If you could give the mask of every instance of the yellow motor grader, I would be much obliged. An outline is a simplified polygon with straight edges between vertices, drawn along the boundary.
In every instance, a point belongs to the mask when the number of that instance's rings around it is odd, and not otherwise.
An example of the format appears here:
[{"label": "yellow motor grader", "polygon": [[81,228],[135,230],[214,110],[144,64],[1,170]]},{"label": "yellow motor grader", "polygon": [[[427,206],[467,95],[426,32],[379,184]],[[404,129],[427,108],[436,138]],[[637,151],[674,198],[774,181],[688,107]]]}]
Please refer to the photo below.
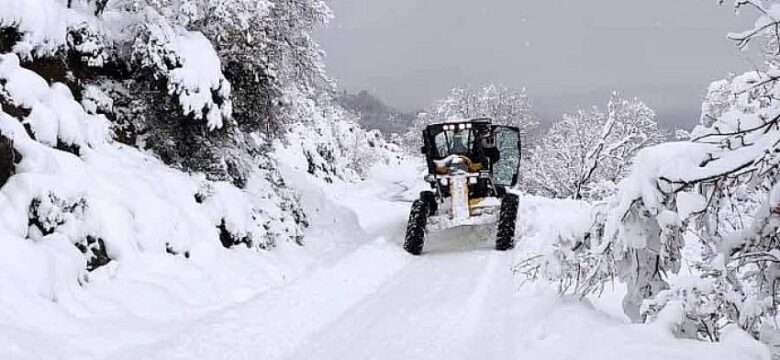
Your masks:
[{"label": "yellow motor grader", "polygon": [[429,125],[423,130],[423,144],[421,151],[425,155],[428,171],[424,179],[430,184],[431,190],[421,192],[420,197],[412,203],[403,249],[416,256],[422,253],[426,231],[430,231],[462,226],[497,224],[495,248],[502,251],[510,249],[514,246],[514,236],[519,197],[505,190],[517,183],[520,157],[520,143],[519,128],[493,124],[491,119],[482,118],[460,121],[453,121]]}]

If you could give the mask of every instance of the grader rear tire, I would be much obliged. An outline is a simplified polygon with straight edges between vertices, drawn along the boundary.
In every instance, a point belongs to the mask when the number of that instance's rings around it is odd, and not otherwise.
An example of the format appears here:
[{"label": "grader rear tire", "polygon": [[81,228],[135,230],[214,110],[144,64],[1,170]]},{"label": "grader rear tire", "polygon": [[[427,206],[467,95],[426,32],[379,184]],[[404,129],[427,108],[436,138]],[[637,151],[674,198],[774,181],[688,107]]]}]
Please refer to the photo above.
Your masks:
[{"label": "grader rear tire", "polygon": [[514,242],[515,228],[519,202],[519,198],[516,194],[506,193],[502,198],[499,219],[497,226],[496,250],[505,251],[514,248]]}]

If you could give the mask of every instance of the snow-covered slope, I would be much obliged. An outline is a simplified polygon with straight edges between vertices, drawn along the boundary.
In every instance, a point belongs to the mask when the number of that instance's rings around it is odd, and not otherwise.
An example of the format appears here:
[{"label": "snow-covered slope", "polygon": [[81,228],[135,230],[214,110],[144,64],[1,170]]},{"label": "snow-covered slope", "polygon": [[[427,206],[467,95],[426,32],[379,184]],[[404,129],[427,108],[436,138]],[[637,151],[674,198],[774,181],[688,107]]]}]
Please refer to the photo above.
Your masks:
[{"label": "snow-covered slope", "polygon": [[[0,329],[0,358],[84,358],[85,349],[94,348],[97,353],[155,336],[154,324],[174,320],[183,321],[216,306],[237,302],[260,290],[278,284],[301,270],[309,260],[301,254],[285,255],[299,246],[284,241],[273,255],[264,250],[284,238],[301,238],[303,217],[298,208],[288,208],[280,197],[281,191],[259,168],[243,190],[225,182],[207,181],[204,176],[173,169],[151,155],[109,139],[105,116],[87,114],[63,83],[49,84],[36,74],[19,66],[17,55],[0,55],[0,89],[7,108],[0,108],[0,135],[12,140],[15,162],[12,176],[0,187]],[[22,119],[7,114],[15,109]]]},{"label": "snow-covered slope", "polygon": [[[0,359],[68,359],[101,358],[170,337],[221,308],[243,302],[257,294],[295,279],[315,264],[345,251],[363,233],[355,216],[332,203],[319,186],[359,179],[369,160],[381,163],[398,162],[397,149],[377,135],[313,106],[308,124],[295,125],[287,142],[275,145],[280,162],[271,162],[265,167],[253,167],[241,189],[230,182],[208,180],[202,173],[182,171],[165,164],[152,153],[112,140],[109,120],[94,111],[101,94],[99,90],[78,102],[67,85],[48,81],[22,65],[17,54],[0,54],[0,134],[3,171],[9,170],[11,176],[0,185]],[[304,214],[288,182],[305,194],[310,213]],[[308,223],[314,227],[304,241],[304,228]],[[326,230],[338,222],[339,232]]]}]

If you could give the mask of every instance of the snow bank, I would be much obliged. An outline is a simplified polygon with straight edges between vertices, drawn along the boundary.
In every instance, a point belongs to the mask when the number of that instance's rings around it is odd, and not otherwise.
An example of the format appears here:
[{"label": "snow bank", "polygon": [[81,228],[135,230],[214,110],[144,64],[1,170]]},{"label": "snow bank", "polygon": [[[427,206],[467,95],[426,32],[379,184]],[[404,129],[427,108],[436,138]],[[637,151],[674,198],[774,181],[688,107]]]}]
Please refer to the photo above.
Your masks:
[{"label": "snow bank", "polygon": [[[30,139],[16,119],[4,114],[0,120],[0,131],[13,139],[16,148],[22,156],[17,172],[0,190],[1,218],[0,233],[28,246],[43,244],[77,245],[64,253],[77,254],[76,248],[90,238],[101,241],[110,260],[122,264],[131,263],[148,254],[176,254],[195,262],[202,256],[208,257],[238,243],[257,249],[273,245],[277,239],[301,237],[300,225],[287,209],[280,208],[281,201],[271,185],[260,178],[252,179],[246,190],[240,190],[227,183],[207,181],[199,175],[190,175],[171,169],[154,158],[122,145],[105,145],[80,157],[52,149]],[[11,275],[36,288],[39,295],[58,296],[51,289],[75,289],[89,277],[85,271],[90,257],[87,250],[82,250],[85,256],[72,257],[60,266],[70,270],[56,272],[60,278],[37,282],[28,280],[26,272],[6,271]]]},{"label": "snow bank", "polygon": [[[534,278],[541,275],[536,271],[544,271],[543,278],[557,278],[558,274],[564,271],[559,262],[570,256],[574,256],[571,250],[583,235],[589,232],[596,212],[592,204],[585,201],[568,199],[551,199],[543,197],[528,195],[523,195],[520,199],[517,219],[516,242],[522,251],[516,252],[518,281],[525,282],[529,276]],[[545,263],[543,267],[536,267],[535,260]],[[525,265],[533,264],[530,269]]]},{"label": "snow bank", "polygon": [[585,201],[566,199],[551,199],[539,196],[521,195],[518,211],[517,222],[517,242],[523,241],[523,250],[539,252],[549,251],[559,239],[567,241],[571,241],[587,232],[592,221],[593,211],[593,206]]},{"label": "snow bank", "polygon": [[[586,349],[576,354],[583,359],[598,359],[641,354],[675,353],[697,354],[704,358],[733,358],[737,354],[746,359],[770,359],[768,348],[734,325],[724,329],[719,343],[715,344],[688,340],[697,337],[697,323],[686,318],[691,314],[690,304],[700,304],[702,310],[711,304],[700,301],[699,296],[713,290],[712,284],[696,276],[676,276],[671,281],[674,290],[661,291],[655,303],[645,302],[642,313],[648,313],[650,309],[660,311],[648,320],[649,324],[629,324],[624,295],[631,294],[631,284],[625,284],[615,275],[598,287],[583,292],[581,287],[588,286],[588,277],[600,276],[600,265],[610,266],[604,258],[598,266],[579,249],[588,245],[589,237],[598,234],[599,228],[593,224],[603,223],[605,211],[612,209],[607,204],[570,200],[550,199],[532,196],[522,196],[518,215],[515,277],[521,302],[534,301],[534,311],[532,317],[539,317],[541,325],[522,331],[537,335],[529,336],[545,343],[548,336],[558,340],[561,335],[568,343],[562,348],[553,346],[532,348],[526,357],[547,358],[558,351],[568,352],[572,349]],[[690,194],[681,196],[688,212],[700,210],[699,197]],[[552,290],[549,283],[528,283],[529,278],[554,279]],[[657,171],[668,165],[670,170],[677,167],[673,162],[659,163]],[[579,275],[575,281],[566,277],[572,272]],[[574,298],[564,295],[570,293],[584,296]],[[642,194],[642,186],[636,186],[637,193]],[[689,301],[679,302],[680,297]]]}]

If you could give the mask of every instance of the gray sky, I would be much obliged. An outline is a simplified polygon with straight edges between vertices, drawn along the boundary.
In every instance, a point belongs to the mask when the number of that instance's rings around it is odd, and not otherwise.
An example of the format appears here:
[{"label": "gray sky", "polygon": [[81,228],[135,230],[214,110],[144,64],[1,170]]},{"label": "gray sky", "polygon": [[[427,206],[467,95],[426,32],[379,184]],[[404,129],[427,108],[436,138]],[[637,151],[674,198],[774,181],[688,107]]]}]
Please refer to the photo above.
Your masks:
[{"label": "gray sky", "polygon": [[733,72],[749,70],[757,57],[739,53],[725,36],[727,32],[741,30],[754,20],[755,14],[745,13],[739,19],[728,5],[718,6],[715,0],[347,0],[328,0],[336,17],[327,28],[318,32],[317,36],[328,55],[326,61],[330,73],[337,77],[340,88],[352,91],[367,89],[391,105],[406,110],[416,110],[445,95],[448,89],[459,84],[503,83],[510,86],[526,86],[537,112],[549,119],[582,106],[604,105],[613,89],[622,91],[626,96],[638,96],[654,108],[664,124],[688,127],[696,122],[704,90],[709,82]]}]

